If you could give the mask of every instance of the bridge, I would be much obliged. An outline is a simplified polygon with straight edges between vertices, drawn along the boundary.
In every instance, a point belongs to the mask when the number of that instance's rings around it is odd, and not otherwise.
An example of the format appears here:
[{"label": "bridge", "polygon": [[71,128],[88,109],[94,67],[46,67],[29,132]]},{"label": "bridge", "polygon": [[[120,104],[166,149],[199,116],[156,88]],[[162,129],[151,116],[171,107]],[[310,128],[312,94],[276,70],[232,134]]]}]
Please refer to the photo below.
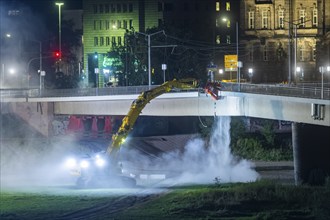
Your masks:
[{"label": "bridge", "polygon": [[[222,83],[221,99],[215,101],[200,89],[174,90],[169,93],[164,94],[151,101],[142,112],[142,115],[159,116],[241,116],[288,121],[292,123],[292,140],[294,151],[296,183],[304,182],[321,172],[330,175],[330,126],[330,87],[307,84],[291,85],[279,84],[275,85],[263,84],[240,84]],[[34,108],[43,117],[53,115],[92,115],[96,116],[115,115],[126,115],[132,102],[142,91],[146,91],[150,87],[139,86],[135,87],[99,88],[80,89],[48,90],[41,91],[37,89],[21,90],[11,90],[1,91],[1,100],[10,111],[17,112],[21,109]],[[49,119],[43,119],[43,123]]]}]

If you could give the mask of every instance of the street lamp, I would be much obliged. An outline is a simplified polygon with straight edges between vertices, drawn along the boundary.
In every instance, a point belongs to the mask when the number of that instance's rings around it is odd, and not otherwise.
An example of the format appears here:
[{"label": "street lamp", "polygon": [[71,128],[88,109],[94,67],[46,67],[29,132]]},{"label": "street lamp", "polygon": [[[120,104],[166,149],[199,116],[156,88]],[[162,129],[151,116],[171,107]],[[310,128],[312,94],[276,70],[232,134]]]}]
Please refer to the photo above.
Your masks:
[{"label": "street lamp", "polygon": [[62,53],[61,46],[61,6],[65,4],[61,2],[56,2],[58,3],[54,3],[59,7],[59,18],[58,16],[59,24],[59,51],[60,55],[59,60],[61,60]]},{"label": "street lamp", "polygon": [[324,72],[330,72],[330,66],[325,67],[321,66],[320,68],[319,66],[319,70],[321,74],[321,99],[325,98],[324,97]]},{"label": "street lamp", "polygon": [[252,83],[253,71],[252,67],[251,69],[250,67],[248,70],[248,75],[250,78],[250,83]]},{"label": "street lamp", "polygon": [[148,80],[149,90],[151,87],[151,36],[161,33],[165,34],[164,30],[161,31],[160,31],[150,34],[148,34],[140,32],[136,32],[136,33],[141,34],[148,37]]}]

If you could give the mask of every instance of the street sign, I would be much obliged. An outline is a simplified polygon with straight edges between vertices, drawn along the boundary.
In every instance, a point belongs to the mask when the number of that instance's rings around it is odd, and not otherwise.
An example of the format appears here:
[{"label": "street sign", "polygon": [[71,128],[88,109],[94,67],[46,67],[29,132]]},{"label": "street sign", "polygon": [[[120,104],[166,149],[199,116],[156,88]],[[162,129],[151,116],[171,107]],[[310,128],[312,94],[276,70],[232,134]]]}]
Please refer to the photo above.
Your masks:
[{"label": "street sign", "polygon": [[237,55],[225,55],[224,58],[225,67],[225,71],[237,71]]}]

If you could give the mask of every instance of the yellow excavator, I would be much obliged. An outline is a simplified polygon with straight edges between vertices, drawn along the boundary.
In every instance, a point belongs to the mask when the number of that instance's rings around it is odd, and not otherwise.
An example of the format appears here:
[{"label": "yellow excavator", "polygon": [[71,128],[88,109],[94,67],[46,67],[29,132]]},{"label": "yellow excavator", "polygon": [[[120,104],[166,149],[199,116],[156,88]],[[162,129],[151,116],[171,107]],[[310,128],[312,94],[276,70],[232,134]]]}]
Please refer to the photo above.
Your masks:
[{"label": "yellow excavator", "polygon": [[77,166],[70,171],[78,176],[77,185],[79,187],[104,185],[117,186],[133,186],[137,184],[133,174],[128,175],[121,172],[121,168],[118,164],[118,151],[131,131],[137,119],[144,108],[150,101],[159,96],[170,91],[175,88],[183,90],[197,88],[198,85],[196,80],[191,78],[187,79],[168,81],[157,87],[147,91],[142,92],[132,103],[128,113],[123,119],[120,127],[117,132],[112,137],[112,142],[104,152],[93,156],[89,156],[80,161],[75,163]]}]

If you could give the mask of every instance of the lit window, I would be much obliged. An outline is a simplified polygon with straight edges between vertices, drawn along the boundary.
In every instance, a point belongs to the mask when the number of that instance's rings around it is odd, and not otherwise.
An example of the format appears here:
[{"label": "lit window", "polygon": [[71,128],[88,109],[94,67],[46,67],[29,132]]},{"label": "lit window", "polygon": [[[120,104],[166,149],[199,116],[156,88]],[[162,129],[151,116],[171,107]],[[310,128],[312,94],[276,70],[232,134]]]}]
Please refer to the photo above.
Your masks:
[{"label": "lit window", "polygon": [[98,37],[94,37],[94,46],[98,46]]},{"label": "lit window", "polygon": [[313,17],[312,21],[313,27],[316,27],[318,24],[318,12],[316,8],[314,8],[313,11]]},{"label": "lit window", "polygon": [[111,21],[111,29],[116,29],[116,21],[112,20]]},{"label": "lit window", "polygon": [[254,11],[249,11],[248,14],[248,28],[250,29],[254,29],[254,22],[255,24],[254,20],[255,22]]},{"label": "lit window", "polygon": [[226,43],[229,44],[231,43],[231,40],[230,35],[227,35],[226,38]]},{"label": "lit window", "polygon": [[262,27],[263,29],[267,29],[268,27],[268,12],[269,11],[266,10],[262,11]]},{"label": "lit window", "polygon": [[300,9],[302,10],[299,10],[299,26],[300,28],[304,28],[305,26],[306,18],[306,14],[304,9]]},{"label": "lit window", "polygon": [[316,61],[316,54],[317,52],[315,47],[313,47],[312,52],[312,60],[315,61]]},{"label": "lit window", "polygon": [[217,35],[216,38],[216,44],[220,44],[221,43],[221,39],[220,35]]},{"label": "lit window", "polygon": [[230,11],[230,2],[226,2],[226,11]]},{"label": "lit window", "polygon": [[227,21],[227,27],[230,28],[231,24],[229,18]]},{"label": "lit window", "polygon": [[218,0],[216,3],[216,11],[220,11],[220,2]]},{"label": "lit window", "polygon": [[281,30],[282,29],[284,28],[284,10],[282,9],[281,8],[278,12],[278,26]]}]

